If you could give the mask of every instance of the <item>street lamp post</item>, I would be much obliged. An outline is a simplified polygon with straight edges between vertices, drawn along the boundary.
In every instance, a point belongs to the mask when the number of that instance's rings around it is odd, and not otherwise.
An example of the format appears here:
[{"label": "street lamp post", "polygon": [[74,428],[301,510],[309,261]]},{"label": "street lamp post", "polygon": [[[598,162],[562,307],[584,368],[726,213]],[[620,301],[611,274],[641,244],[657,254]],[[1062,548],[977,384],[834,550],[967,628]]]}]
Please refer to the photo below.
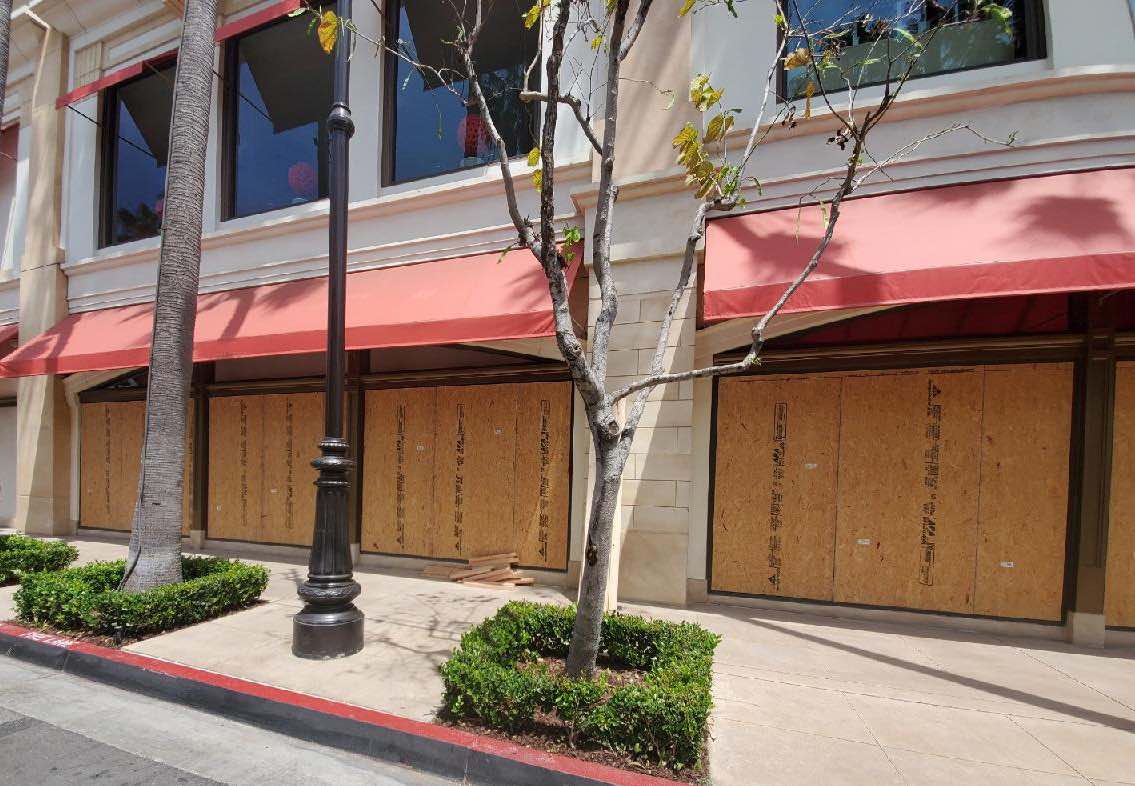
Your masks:
[{"label": "street lamp post", "polygon": [[[348,145],[355,128],[348,103],[350,31],[342,26],[334,53],[333,104],[328,118],[330,199],[327,344],[325,408],[325,438],[320,442],[321,456],[312,462],[318,471],[315,521],[308,577],[297,592],[306,605],[293,619],[293,655],[320,660],[356,654],[363,647],[363,615],[352,603],[362,589],[353,579],[348,526],[348,494],[354,462],[347,457],[349,447],[344,435],[343,410],[345,367],[345,304],[348,186]],[[351,0],[337,0],[336,10],[342,24],[351,20]]]}]

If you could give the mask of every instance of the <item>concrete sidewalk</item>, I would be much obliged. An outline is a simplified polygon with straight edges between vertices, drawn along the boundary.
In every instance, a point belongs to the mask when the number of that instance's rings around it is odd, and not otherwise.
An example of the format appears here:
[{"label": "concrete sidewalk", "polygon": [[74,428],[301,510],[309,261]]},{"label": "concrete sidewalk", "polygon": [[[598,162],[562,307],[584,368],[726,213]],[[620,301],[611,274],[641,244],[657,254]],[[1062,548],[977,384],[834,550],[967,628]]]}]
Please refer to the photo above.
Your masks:
[{"label": "concrete sidewalk", "polygon": [[[670,619],[696,621],[724,636],[716,661],[711,770],[714,784],[958,784],[1102,784],[1135,783],[1135,650],[1084,651],[1058,641],[1001,638],[942,627],[840,620],[824,616],[715,605],[678,609],[630,605],[625,610]],[[410,574],[364,570],[356,575],[364,590],[358,604],[367,616],[366,647],[358,656],[331,662],[301,661],[290,655],[291,616],[300,606],[294,590],[307,571],[302,552],[250,552],[244,547],[209,551],[257,560],[272,571],[264,605],[133,645],[126,649],[191,666],[421,720],[433,719],[442,690],[437,670],[465,630],[514,597],[567,603],[562,590],[536,587],[512,591],[467,587]],[[122,557],[125,543],[86,536],[74,539],[83,561]],[[0,591],[0,619],[12,617],[10,588]]]}]

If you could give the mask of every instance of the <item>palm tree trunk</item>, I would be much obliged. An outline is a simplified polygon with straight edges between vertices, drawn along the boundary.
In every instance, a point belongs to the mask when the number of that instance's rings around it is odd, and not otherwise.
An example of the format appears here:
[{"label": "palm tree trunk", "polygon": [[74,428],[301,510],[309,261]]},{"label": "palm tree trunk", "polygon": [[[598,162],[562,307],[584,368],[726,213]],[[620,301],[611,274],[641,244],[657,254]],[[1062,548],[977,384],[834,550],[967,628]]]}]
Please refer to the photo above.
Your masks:
[{"label": "palm tree trunk", "polygon": [[140,480],[123,589],[134,592],[181,581],[181,537],[187,405],[192,373],[192,350],[199,279],[206,152],[212,92],[217,0],[189,0],[185,5],[182,39],[177,61],[155,307]]},{"label": "palm tree trunk", "polygon": [[12,0],[0,0],[0,119],[3,115],[6,93],[6,84],[8,71],[9,59],[10,20],[11,14]]}]

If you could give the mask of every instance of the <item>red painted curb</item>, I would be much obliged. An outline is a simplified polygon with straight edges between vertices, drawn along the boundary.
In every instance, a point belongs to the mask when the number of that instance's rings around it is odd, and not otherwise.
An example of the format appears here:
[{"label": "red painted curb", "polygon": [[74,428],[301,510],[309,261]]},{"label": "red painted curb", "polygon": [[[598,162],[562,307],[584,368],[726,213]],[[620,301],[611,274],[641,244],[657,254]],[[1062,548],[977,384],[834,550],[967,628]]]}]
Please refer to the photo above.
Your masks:
[{"label": "red painted curb", "polygon": [[203,684],[255,697],[426,738],[532,766],[620,786],[671,786],[680,782],[625,770],[523,746],[457,729],[416,720],[200,669],[136,653],[114,649],[0,622],[0,634],[118,663],[143,670]]}]

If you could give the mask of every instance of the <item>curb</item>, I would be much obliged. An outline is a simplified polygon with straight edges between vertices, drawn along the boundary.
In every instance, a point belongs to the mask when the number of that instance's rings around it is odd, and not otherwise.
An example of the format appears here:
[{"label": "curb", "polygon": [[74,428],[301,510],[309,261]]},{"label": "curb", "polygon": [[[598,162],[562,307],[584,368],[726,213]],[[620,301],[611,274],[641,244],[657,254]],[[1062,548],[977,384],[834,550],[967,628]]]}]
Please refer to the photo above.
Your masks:
[{"label": "curb", "polygon": [[0,654],[133,691],[184,704],[322,745],[395,762],[439,775],[492,786],[644,786],[673,786],[676,781],[640,774],[534,749],[452,728],[411,719],[186,666],[140,654],[108,648],[0,622]]}]

